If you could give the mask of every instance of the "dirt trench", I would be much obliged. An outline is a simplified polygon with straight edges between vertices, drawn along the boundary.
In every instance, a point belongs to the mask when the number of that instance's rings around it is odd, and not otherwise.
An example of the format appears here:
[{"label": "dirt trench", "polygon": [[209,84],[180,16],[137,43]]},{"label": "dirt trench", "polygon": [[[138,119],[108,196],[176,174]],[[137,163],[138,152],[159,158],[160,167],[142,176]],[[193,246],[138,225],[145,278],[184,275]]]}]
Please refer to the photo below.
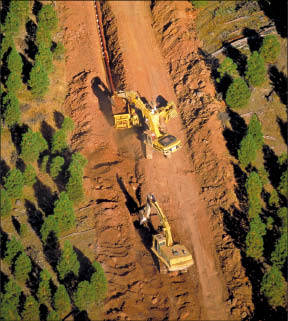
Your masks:
[{"label": "dirt trench", "polygon": [[[155,153],[152,163],[144,159],[141,143],[133,130],[117,132],[112,128],[111,107],[96,25],[93,2],[77,1],[59,2],[58,6],[65,35],[67,78],[69,90],[65,104],[66,110],[75,121],[76,127],[72,139],[72,148],[82,151],[89,161],[85,171],[86,203],[77,211],[80,222],[96,230],[92,240],[87,238],[87,244],[94,252],[95,258],[102,263],[109,282],[109,291],[101,319],[138,319],[173,320],[177,319],[198,320],[234,319],[249,313],[249,286],[240,263],[240,256],[223,228],[220,206],[229,206],[229,196],[226,183],[232,178],[230,170],[224,169],[227,164],[224,143],[218,138],[221,128],[216,116],[216,111],[222,108],[213,98],[214,93],[209,78],[209,73],[195,53],[195,36],[190,25],[190,52],[185,51],[187,43],[180,41],[183,46],[180,52],[174,45],[169,49],[169,43],[177,44],[183,35],[187,38],[186,22],[172,31],[174,24],[186,19],[186,9],[167,2],[156,3],[151,14],[150,2],[106,2],[102,8],[105,32],[111,59],[114,79],[118,88],[137,90],[148,100],[155,99],[160,95],[168,100],[178,101],[180,117],[168,126],[168,130],[183,140],[184,146],[170,161]],[[180,276],[160,275],[154,258],[150,250],[151,235],[138,227],[136,209],[143,204],[147,192],[153,192],[168,217],[175,240],[184,244],[194,255],[196,263],[189,273]],[[205,77],[206,93],[202,96],[189,90],[201,86]],[[180,82],[190,76],[189,88]],[[203,105],[208,101],[208,108],[199,108],[199,100]],[[204,176],[206,166],[213,175]],[[197,81],[190,75],[194,73],[198,75]],[[154,18],[154,30],[150,27]],[[219,261],[216,250],[223,260]],[[194,107],[187,111],[187,105]],[[190,85],[194,80],[196,87]],[[185,70],[191,71],[185,76]],[[186,64],[191,60],[191,67]]]}]

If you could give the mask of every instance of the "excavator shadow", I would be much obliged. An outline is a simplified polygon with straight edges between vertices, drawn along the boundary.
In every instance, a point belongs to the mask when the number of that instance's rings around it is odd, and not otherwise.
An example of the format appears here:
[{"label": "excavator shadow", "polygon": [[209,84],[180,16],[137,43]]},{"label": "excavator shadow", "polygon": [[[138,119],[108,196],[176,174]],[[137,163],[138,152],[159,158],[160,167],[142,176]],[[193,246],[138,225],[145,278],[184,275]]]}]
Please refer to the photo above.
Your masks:
[{"label": "excavator shadow", "polygon": [[93,92],[98,99],[99,105],[99,107],[109,125],[113,127],[114,123],[113,118],[111,101],[110,100],[111,94],[106,86],[99,77],[94,77],[91,81],[91,85]]}]

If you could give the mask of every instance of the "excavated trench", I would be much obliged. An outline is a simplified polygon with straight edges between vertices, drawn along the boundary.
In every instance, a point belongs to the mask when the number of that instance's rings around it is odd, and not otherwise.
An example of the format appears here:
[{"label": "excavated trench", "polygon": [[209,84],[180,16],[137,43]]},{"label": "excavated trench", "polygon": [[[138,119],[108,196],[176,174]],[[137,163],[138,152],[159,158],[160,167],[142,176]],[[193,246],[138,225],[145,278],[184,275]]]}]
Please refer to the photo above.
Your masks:
[{"label": "excavated trench", "polygon": [[[145,19],[152,25],[163,59],[163,66],[159,60],[159,74],[164,69],[171,77],[160,89],[172,99],[175,92],[182,124],[170,127],[181,136],[184,146],[171,164],[156,155],[151,164],[144,159],[140,140],[134,130],[115,131],[112,127],[113,120],[107,81],[102,62],[99,37],[95,20],[92,2],[72,4],[68,2],[63,6],[80,15],[80,4],[83,12],[81,27],[87,36],[86,43],[92,42],[94,47],[88,48],[97,58],[94,65],[85,65],[80,73],[77,68],[69,80],[69,92],[66,102],[66,108],[76,123],[73,147],[82,151],[89,161],[85,171],[85,186],[87,202],[79,211],[78,217],[85,219],[95,230],[93,249],[96,259],[102,263],[109,282],[109,291],[101,319],[112,320],[126,319],[137,320],[219,319],[220,312],[232,319],[247,319],[253,309],[250,284],[241,265],[240,255],[229,236],[224,230],[222,208],[227,208],[231,205],[233,174],[221,132],[221,125],[217,118],[217,113],[224,108],[214,97],[214,91],[205,65],[197,53],[199,44],[194,31],[193,13],[185,2],[154,2],[151,12],[145,6]],[[139,227],[136,211],[143,205],[147,191],[156,193],[171,225],[176,240],[186,245],[196,258],[196,263],[185,275],[160,275],[157,261],[150,251],[151,234]],[[103,23],[113,80],[117,89],[139,90],[142,84],[133,80],[131,67],[134,55],[126,52],[123,30],[129,27],[129,19],[122,21],[116,3],[101,2]],[[71,50],[76,50],[71,44],[75,40],[68,28],[66,41]],[[209,261],[199,259],[207,254],[201,244],[201,237],[209,248]],[[221,293],[217,293],[215,278],[222,283]],[[67,57],[67,66],[74,68],[73,58]],[[142,74],[153,72],[153,68],[144,71],[135,67]],[[215,307],[214,295],[218,295],[219,306]],[[149,101],[149,85],[146,93],[144,83],[143,91]],[[155,82],[161,82],[154,72]],[[175,91],[165,91],[170,86]],[[71,19],[71,30],[75,27]],[[205,273],[211,269],[211,275]],[[207,285],[211,287],[207,294]],[[195,238],[200,241],[192,243]]]}]

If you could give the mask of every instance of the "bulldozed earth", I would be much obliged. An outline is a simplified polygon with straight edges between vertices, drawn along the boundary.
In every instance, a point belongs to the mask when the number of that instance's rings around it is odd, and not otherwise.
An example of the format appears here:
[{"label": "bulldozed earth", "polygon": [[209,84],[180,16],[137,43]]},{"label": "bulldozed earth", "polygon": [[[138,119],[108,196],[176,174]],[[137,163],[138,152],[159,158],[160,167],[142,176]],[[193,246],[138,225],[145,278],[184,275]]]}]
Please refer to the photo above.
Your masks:
[{"label": "bulldozed earth", "polygon": [[[134,129],[119,131],[113,128],[112,112],[97,26],[94,3],[90,1],[56,1],[64,36],[66,51],[66,80],[68,84],[68,93],[65,103],[66,112],[73,118],[75,125],[72,140],[72,148],[83,153],[88,159],[84,180],[86,200],[77,210],[79,232],[69,237],[80,247],[89,249],[90,257],[99,261],[103,265],[109,284],[108,295],[99,318],[109,320],[230,320],[249,319],[253,312],[252,293],[251,285],[241,264],[240,252],[224,229],[223,214],[233,205],[237,207],[237,199],[234,193],[234,177],[231,157],[226,148],[222,133],[224,129],[217,115],[225,110],[225,105],[217,100],[209,71],[198,52],[201,43],[196,37],[194,21],[196,13],[188,1],[162,1],[151,3],[147,1],[108,1],[101,4],[102,17],[114,81],[117,89],[136,90],[149,101],[159,99],[172,100],[177,104],[178,117],[168,124],[168,131],[182,140],[183,148],[166,160],[160,153],[154,153],[153,160],[145,159],[139,133]],[[185,274],[160,274],[157,260],[150,250],[152,237],[149,232],[139,227],[137,210],[144,205],[147,193],[153,193],[168,218],[175,241],[185,245],[193,254],[195,265]]]}]

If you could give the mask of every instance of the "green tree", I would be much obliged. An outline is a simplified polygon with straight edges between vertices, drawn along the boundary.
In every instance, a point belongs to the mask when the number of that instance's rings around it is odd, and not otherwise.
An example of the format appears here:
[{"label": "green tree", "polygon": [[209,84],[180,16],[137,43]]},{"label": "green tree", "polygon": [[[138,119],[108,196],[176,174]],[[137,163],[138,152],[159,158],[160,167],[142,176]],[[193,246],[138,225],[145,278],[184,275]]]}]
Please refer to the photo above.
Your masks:
[{"label": "green tree", "polygon": [[31,164],[28,164],[25,169],[25,170],[23,174],[24,180],[24,184],[29,186],[33,186],[34,183],[36,183],[36,172],[34,168]]},{"label": "green tree", "polygon": [[74,121],[69,117],[65,117],[62,124],[61,129],[65,131],[65,133],[72,131],[74,128]]},{"label": "green tree", "polygon": [[60,172],[64,163],[64,158],[59,156],[55,156],[57,157],[53,158],[50,166],[50,174],[52,178],[56,178]]},{"label": "green tree", "polygon": [[277,268],[281,269],[283,266],[287,258],[288,254],[287,244],[288,244],[287,232],[288,231],[284,232],[278,240],[276,244],[275,249],[272,253],[271,256],[271,261]]},{"label": "green tree", "polygon": [[48,145],[46,140],[45,140],[40,132],[34,132],[30,129],[28,129],[28,131],[22,136],[21,149],[21,158],[26,162],[34,162],[38,160],[39,156],[40,153],[47,149],[48,149]]},{"label": "green tree", "polygon": [[265,80],[266,71],[263,57],[259,55],[257,51],[254,51],[251,56],[248,60],[247,65],[247,69],[245,73],[245,77],[248,82],[250,86],[255,86],[253,87],[259,86],[263,84]]},{"label": "green tree", "polygon": [[48,74],[54,71],[53,59],[53,55],[50,49],[50,46],[48,46],[44,43],[40,43],[38,47],[38,52],[35,58],[36,61],[40,63]]},{"label": "green tree", "polygon": [[247,134],[251,134],[252,135],[256,145],[257,149],[258,150],[262,148],[264,141],[262,130],[261,122],[259,120],[256,114],[253,114],[253,115],[250,120],[247,132]]},{"label": "green tree", "polygon": [[21,117],[21,112],[19,106],[19,102],[17,98],[14,93],[10,92],[3,98],[3,106],[5,110],[3,113],[3,114],[5,121],[5,125],[6,123],[8,127],[11,127],[20,121]]},{"label": "green tree", "polygon": [[12,236],[12,239],[8,242],[6,252],[5,250],[5,255],[4,259],[10,266],[13,262],[13,260],[18,253],[23,251],[24,249],[22,245],[15,237],[16,236]]},{"label": "green tree", "polygon": [[24,184],[24,180],[23,175],[21,171],[17,169],[13,169],[8,172],[8,176],[5,179],[5,184],[4,186],[6,190],[9,197],[13,199],[20,198],[22,197],[22,191]]},{"label": "green tree", "polygon": [[9,215],[12,209],[12,204],[7,192],[5,189],[1,189],[0,201],[1,205],[1,211],[0,215],[1,217],[5,217],[5,216]]},{"label": "green tree", "polygon": [[57,14],[52,5],[50,4],[46,4],[48,5],[43,5],[38,15],[38,21],[42,23],[46,27],[44,28],[48,30],[51,32],[55,32],[57,29],[58,25],[58,21]]},{"label": "green tree", "polygon": [[55,203],[54,214],[61,232],[68,230],[75,226],[75,222],[76,220],[74,210],[73,203],[69,198],[67,193],[65,192],[61,192],[59,198]]},{"label": "green tree", "polygon": [[92,274],[90,283],[91,289],[91,293],[93,300],[94,301],[98,304],[105,299],[106,295],[107,295],[108,283],[103,269],[99,262],[95,261],[94,263],[93,261],[93,267],[95,268],[95,272]]},{"label": "green tree", "polygon": [[279,205],[279,199],[277,191],[274,188],[271,193],[268,201],[269,205],[270,206],[274,206],[278,207]]},{"label": "green tree", "polygon": [[288,170],[287,168],[281,176],[280,181],[278,188],[278,191],[284,196],[287,198],[288,198]]},{"label": "green tree", "polygon": [[60,284],[53,298],[54,306],[54,307],[61,318],[61,319],[65,317],[71,310],[71,304],[69,296],[64,286],[65,285]]},{"label": "green tree", "polygon": [[72,245],[69,241],[65,241],[64,244],[64,248],[61,257],[57,266],[57,271],[58,269],[60,279],[62,280],[68,275],[72,273],[76,276],[78,276],[78,274],[80,266],[77,256],[73,249]]},{"label": "green tree", "polygon": [[267,298],[270,305],[274,308],[278,306],[285,306],[286,287],[285,280],[281,273],[277,267],[273,265],[269,271],[264,274],[261,284],[261,291]]},{"label": "green tree", "polygon": [[66,184],[67,193],[69,197],[73,202],[77,204],[77,203],[81,202],[84,198],[83,185],[82,176],[77,175],[73,174],[74,175],[70,175],[67,185]]},{"label": "green tree", "polygon": [[40,274],[40,281],[37,293],[37,297],[40,304],[51,304],[52,294],[51,295],[50,281],[51,277],[48,271],[47,270],[43,270]]},{"label": "green tree", "polygon": [[194,8],[198,8],[205,7],[209,2],[210,1],[199,0],[190,0],[190,2],[196,7]]},{"label": "green tree", "polygon": [[50,235],[51,232],[54,233],[54,236],[58,237],[59,233],[59,229],[57,221],[55,215],[49,215],[45,220],[42,226],[40,231],[41,235],[41,240],[42,238],[43,243],[46,243],[49,235]]},{"label": "green tree", "polygon": [[242,140],[240,144],[240,147],[238,151],[238,158],[240,163],[243,167],[247,167],[251,162],[255,161],[257,155],[256,152],[257,149],[255,141],[253,138],[254,137],[250,134],[247,134]]},{"label": "green tree", "polygon": [[28,82],[29,86],[30,86],[32,95],[37,98],[41,98],[44,97],[47,92],[49,88],[50,83],[47,72],[41,63],[37,60],[30,73],[30,78]]},{"label": "green tree", "polygon": [[245,185],[249,199],[255,196],[260,198],[261,193],[263,188],[261,180],[257,172],[253,171],[252,171],[249,176],[247,181]]},{"label": "green tree", "polygon": [[263,254],[264,246],[263,237],[256,231],[250,230],[247,235],[246,238],[246,252],[247,256],[255,259],[259,259]]},{"label": "green tree", "polygon": [[269,35],[264,38],[263,43],[260,49],[260,54],[264,59],[266,63],[274,63],[279,55],[280,53],[280,44],[278,41],[276,36],[274,35]]},{"label": "green tree", "polygon": [[253,196],[249,198],[249,202],[248,215],[249,219],[252,219],[258,216],[261,212],[262,208],[260,200],[257,196],[253,195]]},{"label": "green tree", "polygon": [[266,170],[264,166],[263,166],[259,168],[258,169],[258,173],[262,183],[262,185],[267,185],[269,182],[269,174]]},{"label": "green tree", "polygon": [[15,267],[14,274],[17,280],[24,282],[26,281],[28,277],[28,273],[30,273],[32,269],[32,266],[30,258],[23,252],[18,256],[18,257],[15,262]]},{"label": "green tree", "polygon": [[[231,77],[236,76],[234,77],[238,76],[237,66],[230,57],[226,57],[217,69],[218,73],[219,73],[221,78],[222,78],[226,75],[230,75]],[[220,82],[220,79],[219,80]]]},{"label": "green tree", "polygon": [[57,312],[53,310],[49,312],[47,316],[47,319],[45,320],[50,321],[59,321],[61,320]]},{"label": "green tree", "polygon": [[49,160],[49,156],[47,155],[45,155],[42,160],[40,167],[40,169],[42,172],[46,172],[47,170],[47,165]]},{"label": "green tree", "polygon": [[0,48],[1,54],[0,58],[2,61],[2,59],[4,55],[8,50],[8,49],[13,47],[14,45],[15,47],[13,38],[10,34],[6,34],[2,39]]},{"label": "green tree", "polygon": [[26,303],[25,301],[24,309],[22,313],[22,320],[25,321],[32,321],[30,320],[36,321],[40,321],[39,310],[39,304],[35,299],[33,296],[30,296],[26,297]]},{"label": "green tree", "polygon": [[72,155],[72,160],[69,166],[68,171],[69,171],[71,175],[76,175],[83,176],[83,169],[86,165],[88,161],[87,160],[81,153],[80,153],[77,152]]},{"label": "green tree", "polygon": [[13,72],[11,72],[8,77],[6,83],[7,91],[11,93],[17,93],[22,87],[22,81],[21,74]]},{"label": "green tree", "polygon": [[75,304],[78,308],[80,311],[85,310],[87,310],[89,306],[93,303],[93,299],[91,295],[91,287],[88,281],[83,281],[79,283],[76,291],[74,296],[74,300]]},{"label": "green tree", "polygon": [[266,226],[262,221],[259,215],[257,215],[251,220],[250,225],[250,231],[255,231],[260,234],[258,235],[264,236],[266,233]]},{"label": "green tree", "polygon": [[6,302],[8,302],[13,306],[17,308],[19,304],[19,298],[22,291],[21,290],[21,289],[12,278],[5,285],[4,290],[5,288],[5,293],[2,297],[1,295],[1,301],[3,305]]},{"label": "green tree", "polygon": [[10,302],[8,301],[3,302],[1,298],[0,315],[0,320],[3,321],[12,321],[10,320],[16,321],[20,321],[21,319],[18,313],[17,307]]},{"label": "green tree", "polygon": [[266,226],[267,230],[271,230],[269,231],[273,230],[273,227],[274,221],[273,217],[269,216],[267,219]]},{"label": "green tree", "polygon": [[66,140],[66,134],[64,130],[60,129],[61,130],[56,131],[53,136],[52,139],[52,153],[55,153],[60,152],[68,147]]},{"label": "green tree", "polygon": [[234,108],[240,108],[244,106],[248,103],[251,93],[245,81],[241,78],[236,78],[229,87],[226,94],[226,102],[229,107]]},{"label": "green tree", "polygon": [[13,46],[8,56],[7,60],[7,64],[8,68],[11,73],[16,73],[21,74],[22,72],[23,67],[23,63],[20,55],[14,46]]}]

